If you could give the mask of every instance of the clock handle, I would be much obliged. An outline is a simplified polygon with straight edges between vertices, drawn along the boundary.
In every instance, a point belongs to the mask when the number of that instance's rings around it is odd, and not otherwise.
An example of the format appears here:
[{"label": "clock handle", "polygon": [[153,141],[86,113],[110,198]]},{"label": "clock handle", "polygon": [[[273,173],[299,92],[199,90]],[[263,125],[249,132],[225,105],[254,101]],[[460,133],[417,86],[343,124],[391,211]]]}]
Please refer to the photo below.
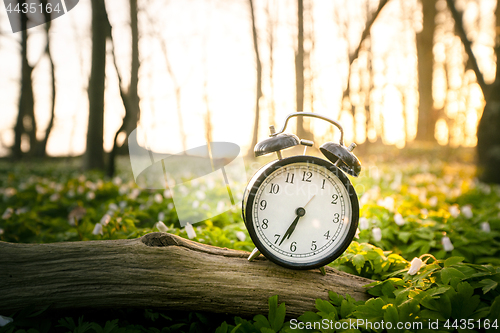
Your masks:
[{"label": "clock handle", "polygon": [[281,130],[275,133],[271,134],[271,136],[275,136],[284,132],[286,128],[289,119],[293,117],[300,116],[306,116],[321,119],[331,123],[333,125],[337,127],[340,131],[340,145],[344,146],[343,140],[344,132],[343,134],[343,129],[340,123],[334,120],[322,115],[316,113],[310,112],[295,112],[287,116],[284,124]]}]

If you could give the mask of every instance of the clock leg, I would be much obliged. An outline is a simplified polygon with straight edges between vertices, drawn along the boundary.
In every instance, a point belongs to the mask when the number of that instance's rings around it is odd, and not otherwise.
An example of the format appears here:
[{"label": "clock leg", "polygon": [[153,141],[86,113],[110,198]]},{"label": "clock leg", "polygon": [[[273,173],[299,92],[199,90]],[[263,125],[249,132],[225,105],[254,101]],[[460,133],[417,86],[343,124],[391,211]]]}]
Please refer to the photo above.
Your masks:
[{"label": "clock leg", "polygon": [[327,275],[326,274],[326,271],[324,266],[323,266],[319,268],[320,271],[323,276]]},{"label": "clock leg", "polygon": [[254,259],[260,255],[260,251],[255,247],[248,258],[248,262],[249,260],[250,262]]}]

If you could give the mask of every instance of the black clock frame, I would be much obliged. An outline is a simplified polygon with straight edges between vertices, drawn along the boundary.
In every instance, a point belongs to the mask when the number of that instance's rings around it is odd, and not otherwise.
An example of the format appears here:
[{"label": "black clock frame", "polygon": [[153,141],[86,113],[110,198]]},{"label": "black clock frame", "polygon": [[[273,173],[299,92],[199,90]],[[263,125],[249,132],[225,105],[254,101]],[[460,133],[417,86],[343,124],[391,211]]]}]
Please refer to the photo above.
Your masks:
[{"label": "black clock frame", "polygon": [[[354,237],[358,226],[359,214],[359,205],[357,195],[348,177],[336,166],[328,161],[317,157],[304,155],[299,155],[273,161],[267,164],[258,170],[247,185],[242,203],[242,213],[244,221],[250,236],[257,249],[269,260],[281,266],[292,269],[299,270],[306,270],[321,267],[330,263],[340,256],[347,249]],[[253,225],[252,216],[253,206],[256,194],[260,186],[265,179],[275,171],[283,167],[295,163],[305,163],[322,166],[328,169],[337,176],[345,187],[350,198],[352,214],[349,230],[346,237],[338,248],[328,256],[318,260],[307,263],[291,263],[277,257],[264,246],[258,237]]]}]

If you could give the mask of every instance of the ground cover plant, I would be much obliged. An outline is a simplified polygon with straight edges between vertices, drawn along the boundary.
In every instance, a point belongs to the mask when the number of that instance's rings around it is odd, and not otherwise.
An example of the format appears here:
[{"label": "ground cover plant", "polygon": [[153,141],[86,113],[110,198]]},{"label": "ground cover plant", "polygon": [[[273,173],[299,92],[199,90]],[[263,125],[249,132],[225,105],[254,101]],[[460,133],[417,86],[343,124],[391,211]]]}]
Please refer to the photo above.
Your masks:
[{"label": "ground cover plant", "polygon": [[[394,169],[394,163],[381,162],[365,164],[364,177],[352,180],[360,197],[360,222],[357,237],[343,256],[331,264],[334,268],[375,280],[369,292],[374,297],[365,302],[357,302],[347,295],[343,296],[330,292],[328,300],[316,300],[316,312],[307,312],[297,319],[286,317],[286,304],[279,302],[279,294],[269,299],[269,313],[247,318],[198,313],[182,313],[151,310],[81,311],[55,312],[49,309],[34,311],[28,308],[16,313],[1,313],[1,320],[13,321],[0,328],[0,332],[268,332],[345,332],[419,332],[423,331],[462,332],[498,331],[500,324],[500,187],[482,184],[474,179],[475,169],[468,163],[427,163],[422,160],[411,159],[400,163]],[[253,248],[238,207],[207,221],[194,225],[193,229],[180,228],[169,191],[142,191],[125,171],[112,179],[106,179],[97,173],[81,173],[58,163],[34,168],[22,165],[0,164],[0,241],[30,243],[135,238],[154,231],[165,231],[201,242],[218,246],[249,251]],[[396,323],[414,323],[407,327],[398,328]],[[191,193],[193,205],[197,198],[197,193]],[[382,327],[375,325],[383,321],[386,325]]]}]

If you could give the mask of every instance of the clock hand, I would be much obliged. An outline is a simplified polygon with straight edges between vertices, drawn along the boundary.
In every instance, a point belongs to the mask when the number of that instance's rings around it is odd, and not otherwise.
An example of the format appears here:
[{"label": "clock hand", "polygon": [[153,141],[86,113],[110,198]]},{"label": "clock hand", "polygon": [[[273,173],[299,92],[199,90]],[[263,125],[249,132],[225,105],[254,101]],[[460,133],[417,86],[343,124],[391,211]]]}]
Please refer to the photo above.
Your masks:
[{"label": "clock hand", "polygon": [[315,196],[315,193],[304,206],[305,207],[301,207],[297,208],[296,213],[296,217],[290,226],[287,230],[279,244],[279,246],[283,243],[285,239],[289,239],[291,235],[295,229],[300,217],[304,216],[306,212],[305,208],[312,200]]}]

